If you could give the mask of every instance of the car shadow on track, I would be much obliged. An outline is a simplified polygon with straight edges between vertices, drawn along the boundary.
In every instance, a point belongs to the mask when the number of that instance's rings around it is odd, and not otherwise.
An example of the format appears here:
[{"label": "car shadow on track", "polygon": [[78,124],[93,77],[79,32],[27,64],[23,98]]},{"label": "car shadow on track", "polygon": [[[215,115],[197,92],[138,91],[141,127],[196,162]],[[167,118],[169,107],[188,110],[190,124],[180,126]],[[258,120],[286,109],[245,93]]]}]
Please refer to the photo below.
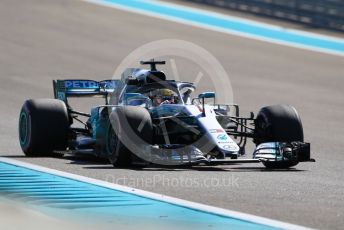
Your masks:
[{"label": "car shadow on track", "polygon": [[236,164],[220,166],[170,166],[152,165],[144,166],[136,165],[129,167],[113,167],[107,159],[98,158],[94,156],[76,155],[67,155],[63,156],[54,154],[49,155],[51,156],[45,156],[29,157],[22,155],[0,155],[2,157],[12,158],[16,159],[29,158],[33,159],[36,158],[52,158],[52,157],[57,159],[66,160],[66,164],[70,164],[81,165],[85,169],[98,169],[121,170],[146,171],[152,171],[150,172],[159,171],[203,171],[226,172],[297,172],[308,171],[295,168],[285,169],[267,169],[263,166],[259,164],[254,164],[258,166],[250,167],[244,166],[240,166],[244,164]]},{"label": "car shadow on track", "polygon": [[268,169],[263,166],[259,167],[239,167],[231,168],[231,172],[265,172],[297,172],[308,171],[306,170],[298,169],[294,168],[284,169]]},{"label": "car shadow on track", "polygon": [[234,163],[230,165],[216,166],[172,166],[150,165],[146,166],[138,165],[134,165],[130,167],[114,167],[109,163],[107,159],[101,159],[91,156],[66,156],[63,158],[71,160],[70,164],[75,164],[84,165],[84,169],[114,169],[112,170],[121,169],[137,171],[198,171],[213,171],[224,172],[228,171],[233,172],[296,172],[307,171],[294,168],[286,169],[268,169],[263,166],[258,162],[255,167],[248,167],[241,163]]},{"label": "car shadow on track", "polygon": [[209,172],[213,171],[214,172],[231,172],[235,173],[246,172],[297,172],[308,171],[306,170],[302,170],[294,168],[286,169],[267,169],[264,167],[256,166],[258,167],[237,167],[233,168],[230,166],[220,167],[222,166],[197,166],[189,167],[167,166],[165,167],[150,165],[146,167],[130,166],[132,167],[119,167],[115,168],[111,165],[101,166],[97,165],[91,166],[86,166],[82,168],[89,169],[103,169],[122,170],[126,170],[141,171],[150,172],[175,171],[175,172],[182,171],[196,171],[205,172],[205,171]]}]

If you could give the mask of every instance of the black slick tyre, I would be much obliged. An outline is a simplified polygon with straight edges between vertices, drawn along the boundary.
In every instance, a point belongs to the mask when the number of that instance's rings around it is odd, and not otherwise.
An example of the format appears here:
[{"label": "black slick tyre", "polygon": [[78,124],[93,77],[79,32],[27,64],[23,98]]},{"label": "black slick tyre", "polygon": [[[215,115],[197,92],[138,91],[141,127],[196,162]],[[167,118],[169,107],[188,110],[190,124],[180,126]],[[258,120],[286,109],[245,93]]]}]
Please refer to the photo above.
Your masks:
[{"label": "black slick tyre", "polygon": [[143,145],[139,143],[148,144],[152,143],[153,133],[153,126],[151,118],[149,112],[145,108],[133,106],[117,107],[110,115],[110,120],[107,134],[106,147],[108,153],[110,162],[116,167],[127,167],[132,165],[132,160],[135,158],[140,158],[140,151],[138,147]]},{"label": "black slick tyre", "polygon": [[66,150],[68,143],[69,121],[69,117],[65,103],[56,99],[29,99],[23,105],[19,117],[19,140],[21,148],[26,156],[48,156],[55,150]]},{"label": "black slick tyre", "polygon": [[[255,135],[254,141],[256,145],[266,142],[289,142],[298,141],[303,142],[304,140],[303,129],[301,121],[299,116],[295,108],[291,106],[287,105],[273,105],[271,106],[263,107],[259,112],[255,121]],[[296,161],[276,162],[272,161],[262,162],[268,168],[288,168],[296,165],[299,163]]]}]

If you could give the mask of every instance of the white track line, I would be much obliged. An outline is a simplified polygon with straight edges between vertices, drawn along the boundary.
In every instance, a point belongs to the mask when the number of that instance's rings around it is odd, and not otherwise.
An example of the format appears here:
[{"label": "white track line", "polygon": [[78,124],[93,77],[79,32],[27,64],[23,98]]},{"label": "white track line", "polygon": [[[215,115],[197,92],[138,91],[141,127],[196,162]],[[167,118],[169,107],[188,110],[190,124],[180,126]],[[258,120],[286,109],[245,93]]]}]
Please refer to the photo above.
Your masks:
[{"label": "white track line", "polygon": [[304,230],[311,229],[305,227],[287,223],[266,218],[253,215],[225,209],[215,207],[185,200],[142,190],[112,183],[69,173],[36,165],[3,157],[0,157],[0,162],[11,164],[17,166],[26,168],[66,178],[83,182],[99,186],[116,190],[136,195],[147,198],[165,202],[176,205],[204,212],[227,217],[264,225],[270,226],[283,229]]}]

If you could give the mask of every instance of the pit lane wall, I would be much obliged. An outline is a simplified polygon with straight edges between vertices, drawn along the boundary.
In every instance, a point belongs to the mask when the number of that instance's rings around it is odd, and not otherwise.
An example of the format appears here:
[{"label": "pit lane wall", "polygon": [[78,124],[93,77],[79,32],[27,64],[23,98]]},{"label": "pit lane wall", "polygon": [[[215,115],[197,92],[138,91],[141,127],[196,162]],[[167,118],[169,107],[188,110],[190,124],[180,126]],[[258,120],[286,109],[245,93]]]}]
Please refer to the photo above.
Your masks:
[{"label": "pit lane wall", "polygon": [[186,1],[201,3],[244,12],[248,12],[253,14],[271,17],[285,20],[304,24],[309,26],[330,29],[344,31],[344,0],[291,0],[287,1],[283,0],[188,0]]}]

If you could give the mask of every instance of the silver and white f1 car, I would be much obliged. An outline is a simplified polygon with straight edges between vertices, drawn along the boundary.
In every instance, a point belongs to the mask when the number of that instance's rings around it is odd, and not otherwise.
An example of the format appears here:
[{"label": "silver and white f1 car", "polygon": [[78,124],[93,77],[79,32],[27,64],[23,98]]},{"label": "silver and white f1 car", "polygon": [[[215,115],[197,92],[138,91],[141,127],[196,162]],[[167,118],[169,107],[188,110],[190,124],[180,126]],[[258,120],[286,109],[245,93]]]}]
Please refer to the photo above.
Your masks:
[{"label": "silver and white f1 car", "polygon": [[[28,156],[39,156],[53,153],[90,154],[109,159],[115,167],[125,167],[135,164],[144,166],[149,164],[168,165],[213,165],[239,163],[261,162],[268,168],[288,168],[305,161],[314,161],[310,156],[310,144],[304,142],[302,123],[298,114],[293,106],[285,105],[275,105],[262,108],[255,118],[252,112],[250,117],[239,117],[239,105],[225,105],[215,104],[215,92],[204,92],[195,97],[191,97],[196,88],[192,83],[171,80],[167,80],[165,74],[156,68],[156,64],[165,64],[165,62],[152,60],[140,62],[152,66],[149,70],[137,68],[127,69],[122,75],[120,80],[106,80],[102,81],[84,80],[53,80],[55,99],[30,99],[25,102],[20,113],[19,122],[19,139],[23,152]],[[98,96],[104,97],[105,104],[91,108],[90,113],[74,111],[67,99],[71,97],[91,97]],[[251,159],[241,158],[245,153],[245,148],[248,137],[252,139],[256,146]],[[72,124],[76,121],[82,122],[83,127],[78,127]],[[83,122],[78,116],[86,117],[87,121]]]}]

